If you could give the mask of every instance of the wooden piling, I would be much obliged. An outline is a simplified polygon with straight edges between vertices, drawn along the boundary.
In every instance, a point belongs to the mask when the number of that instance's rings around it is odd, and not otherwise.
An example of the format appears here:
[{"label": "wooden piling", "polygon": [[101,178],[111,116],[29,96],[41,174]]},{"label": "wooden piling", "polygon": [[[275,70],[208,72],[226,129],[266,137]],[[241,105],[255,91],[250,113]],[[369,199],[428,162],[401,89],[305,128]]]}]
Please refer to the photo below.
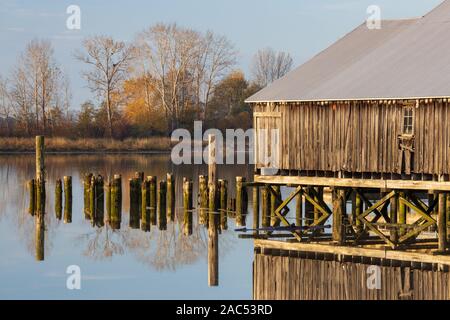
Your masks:
[{"label": "wooden piling", "polygon": [[346,216],[345,193],[345,189],[336,189],[337,196],[333,203],[333,232],[332,236],[334,242],[339,245],[343,245],[345,241],[345,228],[343,224],[344,217]]},{"label": "wooden piling", "polygon": [[139,214],[141,206],[140,200],[141,196],[141,182],[140,178],[133,178],[129,180],[129,186],[130,208],[130,212],[129,225],[131,229],[140,229],[140,216]]},{"label": "wooden piling", "polygon": [[438,194],[438,202],[439,200],[438,207],[438,247],[440,252],[444,252],[448,249],[447,238],[447,224],[446,201],[446,194],[442,192]]},{"label": "wooden piling", "polygon": [[450,220],[450,194],[447,193],[446,196],[446,204],[447,222],[447,243],[450,243],[450,224],[449,226]]},{"label": "wooden piling", "polygon": [[219,198],[220,198],[219,204],[220,218],[220,229],[222,230],[226,230],[228,229],[227,216],[227,209],[228,189],[228,181],[226,180],[220,179],[219,182],[219,189],[220,194]]},{"label": "wooden piling", "polygon": [[137,184],[138,202],[138,216],[140,221],[141,213],[141,201],[142,203],[141,196],[141,186],[144,180],[145,180],[145,176],[144,172],[135,172],[135,174],[134,178],[138,180]]},{"label": "wooden piling", "polygon": [[64,223],[69,224],[67,223],[72,223],[72,200],[73,202],[72,195],[72,177],[70,176],[65,176],[63,177],[64,187]]},{"label": "wooden piling", "polygon": [[92,173],[86,173],[84,176],[83,180],[84,194],[84,208],[85,218],[86,220],[90,220],[91,219],[90,208],[90,194],[89,196],[91,182],[92,178]]},{"label": "wooden piling", "polygon": [[176,200],[175,191],[175,182],[173,174],[169,173],[167,173],[167,201],[166,199],[167,205],[167,217],[170,222],[174,222],[175,220],[175,204]]},{"label": "wooden piling", "polygon": [[147,232],[149,232],[151,228],[150,217],[150,182],[148,178],[147,180],[143,181],[142,185],[141,186],[141,230]]},{"label": "wooden piling", "polygon": [[362,222],[358,219],[362,214],[364,212],[363,207],[363,202],[359,193],[356,193],[355,196],[355,223],[356,231],[359,235],[362,232],[364,227]]},{"label": "wooden piling", "polygon": [[[400,201],[399,200],[398,207],[398,216],[397,214],[398,223],[403,225],[406,224],[407,220],[406,215],[406,205]],[[399,228],[398,236],[401,237],[406,234],[406,229],[404,228]],[[400,192],[398,197],[405,198],[405,192]]]},{"label": "wooden piling", "polygon": [[267,187],[263,187],[261,191],[261,202],[262,208],[261,213],[262,217],[261,222],[262,227],[269,227],[270,225],[270,196],[269,191]]},{"label": "wooden piling", "polygon": [[149,204],[150,210],[150,224],[156,226],[157,224],[157,177],[155,176],[150,176],[149,178],[148,176],[149,184],[149,196],[150,206]]},{"label": "wooden piling", "polygon": [[95,226],[96,216],[97,215],[96,210],[96,179],[95,175],[92,175],[90,184],[89,189],[89,208],[90,218],[92,226]]},{"label": "wooden piling", "polygon": [[281,194],[280,186],[276,185],[271,187],[274,189],[277,196],[274,196],[276,195],[271,192],[270,195],[270,201],[271,199],[270,206],[270,211],[271,223],[270,221],[271,226],[276,226],[279,222],[279,220],[275,213],[276,210],[280,204],[280,200],[279,202],[277,195],[278,196],[282,195]]},{"label": "wooden piling", "polygon": [[104,226],[105,214],[104,215],[105,209],[105,187],[104,178],[100,175],[98,175],[96,181],[96,226],[98,227],[102,227]]},{"label": "wooden piling", "polygon": [[45,215],[45,203],[46,199],[45,180],[45,143],[44,136],[36,136],[36,213],[41,215]]},{"label": "wooden piling", "polygon": [[299,193],[296,197],[296,226],[300,226],[299,227],[303,226],[303,197],[302,193]]},{"label": "wooden piling", "polygon": [[199,199],[198,206],[199,204],[198,217],[198,221],[200,225],[207,225],[208,219],[208,190],[207,179],[205,176],[201,175],[199,177]]},{"label": "wooden piling", "polygon": [[244,211],[245,203],[245,196],[243,184],[245,183],[245,178],[243,177],[236,177],[236,220],[235,222],[237,227],[245,226],[246,224],[245,209]]},{"label": "wooden piling", "polygon": [[[260,208],[259,210],[260,201],[260,197],[259,188],[260,187],[257,186],[253,187],[253,229],[259,229],[260,224],[259,221],[260,219],[259,214]],[[257,235],[259,234],[259,231],[255,231],[254,234]]]},{"label": "wooden piling", "polygon": [[62,191],[63,193],[62,183],[61,179],[57,179],[55,185],[55,215],[57,220],[61,220],[62,218]]},{"label": "wooden piling", "polygon": [[157,201],[157,222],[159,230],[167,230],[167,213],[166,209],[167,185],[166,181],[160,181],[159,184],[158,196]]},{"label": "wooden piling", "polygon": [[35,179],[31,179],[28,183],[29,199],[29,207],[28,211],[31,216],[34,216],[35,214],[36,195],[36,186]]},{"label": "wooden piling", "polygon": [[183,227],[184,235],[187,236],[192,235],[193,228],[192,207],[192,190],[193,186],[192,181],[188,180],[187,178],[183,178],[183,202],[184,212]]},{"label": "wooden piling", "polygon": [[112,186],[112,182],[109,178],[105,185],[105,194],[106,212],[106,221],[109,225],[111,221],[111,196]]},{"label": "wooden piling", "polygon": [[[398,196],[396,195],[390,199],[390,215],[391,223],[393,224],[397,224],[398,222]],[[398,242],[399,230],[396,228],[392,228],[390,231],[390,240],[395,244]]]},{"label": "wooden piling", "polygon": [[110,224],[112,229],[120,229],[121,222],[122,198],[122,180],[121,175],[114,175],[111,188],[111,211]]}]

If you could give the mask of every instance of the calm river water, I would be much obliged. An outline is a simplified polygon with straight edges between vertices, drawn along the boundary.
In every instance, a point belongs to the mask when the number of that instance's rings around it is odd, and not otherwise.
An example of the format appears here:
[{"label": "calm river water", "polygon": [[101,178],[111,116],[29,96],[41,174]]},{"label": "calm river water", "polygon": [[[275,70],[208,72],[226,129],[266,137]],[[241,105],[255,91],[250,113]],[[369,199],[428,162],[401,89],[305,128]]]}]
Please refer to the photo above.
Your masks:
[{"label": "calm river water", "polygon": [[[144,171],[146,175],[155,175],[164,180],[167,172],[172,172],[176,179],[176,206],[182,216],[182,178],[187,177],[194,179],[194,205],[196,204],[198,175],[207,173],[207,166],[172,166],[169,155],[48,155],[46,159],[47,177],[47,193],[45,247],[45,262],[35,261],[35,237],[34,218],[28,214],[28,197],[26,182],[35,176],[34,155],[1,155],[0,163],[0,299],[225,299],[252,299],[252,273],[253,245],[251,240],[240,240],[234,230],[234,221],[229,219],[229,229],[220,235],[219,287],[209,288],[207,281],[207,229],[194,225],[193,236],[185,237],[179,231],[180,219],[168,224],[168,230],[160,233],[155,226],[150,233],[130,229],[128,225],[129,217],[129,196],[128,180],[137,171]],[[107,176],[117,173],[123,174],[123,205],[122,228],[113,232],[109,227],[95,228],[84,218],[82,177],[85,172],[93,172]],[[54,217],[54,197],[55,181],[64,176],[73,176],[73,220],[71,224],[65,224]],[[251,180],[251,166],[218,166],[218,177],[229,180],[229,193],[233,197],[235,176],[244,176]],[[66,289],[67,269],[71,264],[81,267],[81,290],[70,290]],[[251,201],[247,221],[251,224]]]}]

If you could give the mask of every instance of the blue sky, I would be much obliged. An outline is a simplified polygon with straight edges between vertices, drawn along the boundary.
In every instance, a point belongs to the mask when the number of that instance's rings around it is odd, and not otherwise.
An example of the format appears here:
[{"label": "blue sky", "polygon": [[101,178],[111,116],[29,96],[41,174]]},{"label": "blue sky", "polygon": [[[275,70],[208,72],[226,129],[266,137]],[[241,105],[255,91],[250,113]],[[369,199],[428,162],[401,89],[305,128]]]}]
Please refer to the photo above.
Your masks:
[{"label": "blue sky", "polygon": [[[350,31],[365,20],[367,6],[375,4],[381,7],[382,19],[392,19],[414,17],[424,15],[443,0],[158,0],[70,0],[0,0],[0,75],[7,76],[27,42],[35,38],[44,38],[52,40],[57,61],[70,77],[73,95],[73,107],[77,109],[82,102],[92,97],[79,73],[83,66],[73,58],[73,52],[80,47],[81,40],[85,37],[97,34],[110,35],[118,39],[132,41],[136,33],[149,26],[159,22],[173,22],[201,31],[210,30],[228,37],[239,52],[239,63],[237,67],[248,73],[252,56],[259,49],[269,46],[275,49],[287,51],[294,57],[295,65],[301,64]],[[81,31],[72,31],[66,29],[66,8],[73,3],[81,8]]]}]

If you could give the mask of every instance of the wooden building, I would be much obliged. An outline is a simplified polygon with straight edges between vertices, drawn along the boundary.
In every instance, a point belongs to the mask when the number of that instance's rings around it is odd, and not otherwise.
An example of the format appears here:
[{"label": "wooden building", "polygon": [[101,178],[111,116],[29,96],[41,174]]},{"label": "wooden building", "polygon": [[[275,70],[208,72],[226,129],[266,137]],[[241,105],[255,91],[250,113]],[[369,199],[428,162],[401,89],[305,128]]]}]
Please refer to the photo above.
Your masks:
[{"label": "wooden building", "polygon": [[[254,202],[256,214],[261,204],[262,226],[267,226],[269,213],[271,226],[299,227],[286,240],[293,246],[287,251],[297,251],[300,257],[305,251],[353,258],[359,256],[374,257],[386,256],[386,251],[404,252],[402,266],[408,258],[419,264],[423,256],[417,260],[417,253],[425,255],[428,262],[436,261],[436,255],[448,253],[450,240],[450,44],[450,0],[445,1],[425,16],[413,19],[382,21],[380,29],[371,29],[364,23],[298,68],[247,99],[254,112],[256,170],[254,182],[247,185],[254,188],[254,200],[261,193],[261,201]],[[276,251],[282,250],[286,245],[274,231],[256,235],[255,249],[261,246],[261,238],[265,240],[264,246]],[[268,271],[255,259],[254,278],[266,281],[276,281],[277,273],[265,280],[261,273]],[[290,187],[294,190],[284,199],[279,191],[280,186]],[[323,188],[332,189],[332,204],[323,198]],[[295,216],[287,205],[296,200]],[[274,298],[270,293],[261,295],[255,297]],[[449,260],[437,264],[450,265]],[[359,248],[357,252],[348,248]]]}]

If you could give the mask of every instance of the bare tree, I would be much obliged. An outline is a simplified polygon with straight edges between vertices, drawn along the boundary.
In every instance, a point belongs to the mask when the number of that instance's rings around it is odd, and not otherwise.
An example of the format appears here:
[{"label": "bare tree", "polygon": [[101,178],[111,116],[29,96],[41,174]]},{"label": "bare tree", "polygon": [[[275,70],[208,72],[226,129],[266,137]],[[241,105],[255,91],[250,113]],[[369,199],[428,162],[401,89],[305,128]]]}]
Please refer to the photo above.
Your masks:
[{"label": "bare tree", "polygon": [[106,107],[108,120],[108,131],[110,138],[113,138],[113,119],[112,115],[114,102],[113,97],[114,93],[118,95],[125,79],[126,79],[129,66],[134,57],[134,50],[133,46],[128,45],[121,41],[116,41],[110,37],[102,36],[97,36],[83,40],[83,45],[86,53],[76,52],[76,58],[90,66],[90,70],[82,73],[87,81],[90,89],[104,99]]},{"label": "bare tree", "polygon": [[229,68],[236,63],[236,53],[228,40],[224,37],[214,35],[211,31],[204,34],[172,24],[158,24],[141,32],[137,37],[137,45],[140,57],[144,64],[144,68],[153,82],[167,116],[171,121],[171,128],[178,126],[181,117],[188,106],[193,105],[206,110],[213,88]]},{"label": "bare tree", "polygon": [[25,130],[27,135],[31,135],[32,131],[33,121],[37,114],[33,115],[33,110],[30,109],[33,104],[32,93],[31,95],[29,91],[29,78],[23,65],[19,64],[15,67],[10,80],[11,84],[10,93],[11,103],[16,120],[17,120],[25,126]]},{"label": "bare tree", "polygon": [[10,120],[12,112],[12,106],[10,96],[7,85],[7,79],[3,79],[0,74],[0,116],[4,118],[6,129],[7,134],[9,135],[11,134],[10,125]]},{"label": "bare tree", "polygon": [[287,74],[291,70],[293,65],[293,60],[289,53],[283,52],[276,52],[271,48],[260,49],[256,54],[253,59],[251,70],[255,82],[259,87],[264,87]]}]

